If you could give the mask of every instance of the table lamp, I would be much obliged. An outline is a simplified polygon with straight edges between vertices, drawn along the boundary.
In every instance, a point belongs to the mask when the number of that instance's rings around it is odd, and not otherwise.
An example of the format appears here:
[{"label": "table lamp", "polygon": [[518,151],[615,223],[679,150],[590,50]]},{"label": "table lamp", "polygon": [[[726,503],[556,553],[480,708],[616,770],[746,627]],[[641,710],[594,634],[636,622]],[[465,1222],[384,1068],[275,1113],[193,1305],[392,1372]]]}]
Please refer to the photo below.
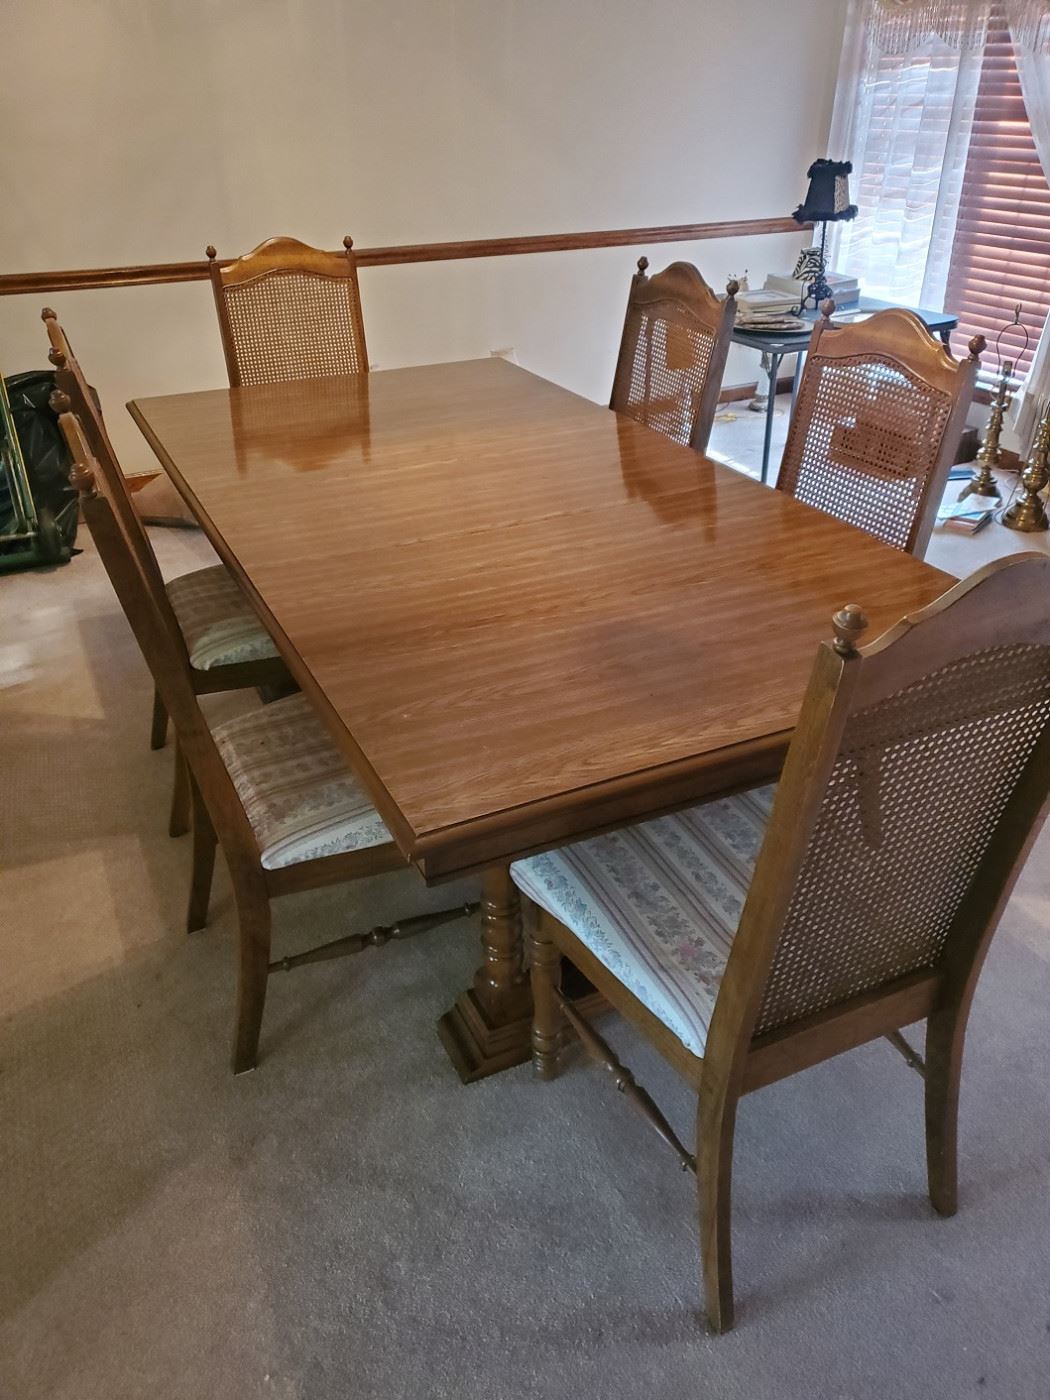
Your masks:
[{"label": "table lamp", "polygon": [[793,276],[806,282],[806,291],[799,308],[804,311],[811,299],[816,309],[832,294],[826,280],[826,245],[827,223],[854,219],[858,212],[857,206],[850,203],[848,177],[852,170],[852,162],[817,159],[806,172],[810,183],[805,200],[793,212],[792,217],[800,224],[821,224],[821,240],[819,248],[804,249],[800,256]]}]

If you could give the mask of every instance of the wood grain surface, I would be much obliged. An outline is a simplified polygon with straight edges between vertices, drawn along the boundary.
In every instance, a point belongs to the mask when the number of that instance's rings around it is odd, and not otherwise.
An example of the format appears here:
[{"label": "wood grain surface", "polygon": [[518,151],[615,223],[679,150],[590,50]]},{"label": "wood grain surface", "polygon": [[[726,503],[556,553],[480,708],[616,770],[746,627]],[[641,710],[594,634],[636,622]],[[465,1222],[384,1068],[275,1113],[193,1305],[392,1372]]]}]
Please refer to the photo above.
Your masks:
[{"label": "wood grain surface", "polygon": [[863,605],[873,635],[944,591],[948,576],[864,534],[512,365],[493,359],[136,401],[129,409],[224,559],[241,578],[303,688],[314,698],[406,854],[432,880],[499,863],[536,848],[776,775],[797,715],[818,641],[829,636],[830,615],[849,601]]}]

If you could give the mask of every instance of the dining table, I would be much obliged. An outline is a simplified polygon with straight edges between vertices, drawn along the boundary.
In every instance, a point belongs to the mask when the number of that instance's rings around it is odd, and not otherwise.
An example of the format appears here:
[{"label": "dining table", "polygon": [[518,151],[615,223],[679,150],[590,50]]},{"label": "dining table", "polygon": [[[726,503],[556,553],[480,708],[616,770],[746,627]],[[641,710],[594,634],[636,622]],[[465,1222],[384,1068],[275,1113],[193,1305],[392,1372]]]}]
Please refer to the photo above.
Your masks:
[{"label": "dining table", "polygon": [[480,960],[473,980],[438,1022],[442,1041],[464,1081],[522,1063],[529,1055],[531,1000],[523,963],[522,912],[508,866],[520,857],[777,778],[820,642],[832,637],[831,615],[850,602],[864,608],[871,638],[941,594],[954,580],[914,557],[510,362],[492,358],[136,399],[128,409],[214,548],[245,592],[406,858],[429,884],[476,875],[482,888]]}]

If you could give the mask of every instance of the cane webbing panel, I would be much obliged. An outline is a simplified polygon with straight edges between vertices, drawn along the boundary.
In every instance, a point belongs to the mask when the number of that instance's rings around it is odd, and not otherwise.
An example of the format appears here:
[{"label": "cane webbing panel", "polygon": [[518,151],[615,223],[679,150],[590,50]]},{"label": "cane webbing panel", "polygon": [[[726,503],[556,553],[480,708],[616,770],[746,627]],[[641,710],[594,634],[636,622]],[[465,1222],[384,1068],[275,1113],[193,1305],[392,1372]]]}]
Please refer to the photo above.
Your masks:
[{"label": "cane webbing panel", "polygon": [[291,270],[272,272],[240,285],[222,287],[222,295],[228,317],[241,384],[247,385],[355,373],[367,369],[355,326],[360,315],[355,284],[348,278],[333,278]]},{"label": "cane webbing panel", "polygon": [[778,486],[803,501],[862,529],[903,550],[909,547],[912,530],[923,502],[924,486],[937,464],[952,405],[951,395],[934,389],[892,360],[876,356],[826,358],[817,353],[808,360],[788,438]]},{"label": "cane webbing panel", "polygon": [[943,953],[948,933],[1016,783],[1050,717],[1050,647],[1020,645],[987,650],[957,661],[850,718],[774,957],[755,1034],[785,1025],[914,971],[935,966]]},{"label": "cane webbing panel", "polygon": [[715,336],[690,320],[675,317],[673,307],[637,311],[639,323],[626,401],[612,404],[615,409],[683,444],[689,444],[694,429],[715,343]]}]

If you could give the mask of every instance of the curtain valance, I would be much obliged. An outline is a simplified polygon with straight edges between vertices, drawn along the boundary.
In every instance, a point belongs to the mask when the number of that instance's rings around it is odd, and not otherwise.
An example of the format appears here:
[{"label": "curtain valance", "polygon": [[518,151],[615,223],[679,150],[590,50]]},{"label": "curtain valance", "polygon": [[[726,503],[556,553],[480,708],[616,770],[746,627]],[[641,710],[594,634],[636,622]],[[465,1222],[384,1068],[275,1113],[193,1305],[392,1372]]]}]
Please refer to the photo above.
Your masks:
[{"label": "curtain valance", "polygon": [[[871,18],[871,36],[878,49],[885,53],[909,53],[929,35],[935,35],[953,49],[983,48],[994,0],[874,0]],[[1014,43],[1031,52],[1050,53],[1050,0],[998,0],[1005,9]]]}]

